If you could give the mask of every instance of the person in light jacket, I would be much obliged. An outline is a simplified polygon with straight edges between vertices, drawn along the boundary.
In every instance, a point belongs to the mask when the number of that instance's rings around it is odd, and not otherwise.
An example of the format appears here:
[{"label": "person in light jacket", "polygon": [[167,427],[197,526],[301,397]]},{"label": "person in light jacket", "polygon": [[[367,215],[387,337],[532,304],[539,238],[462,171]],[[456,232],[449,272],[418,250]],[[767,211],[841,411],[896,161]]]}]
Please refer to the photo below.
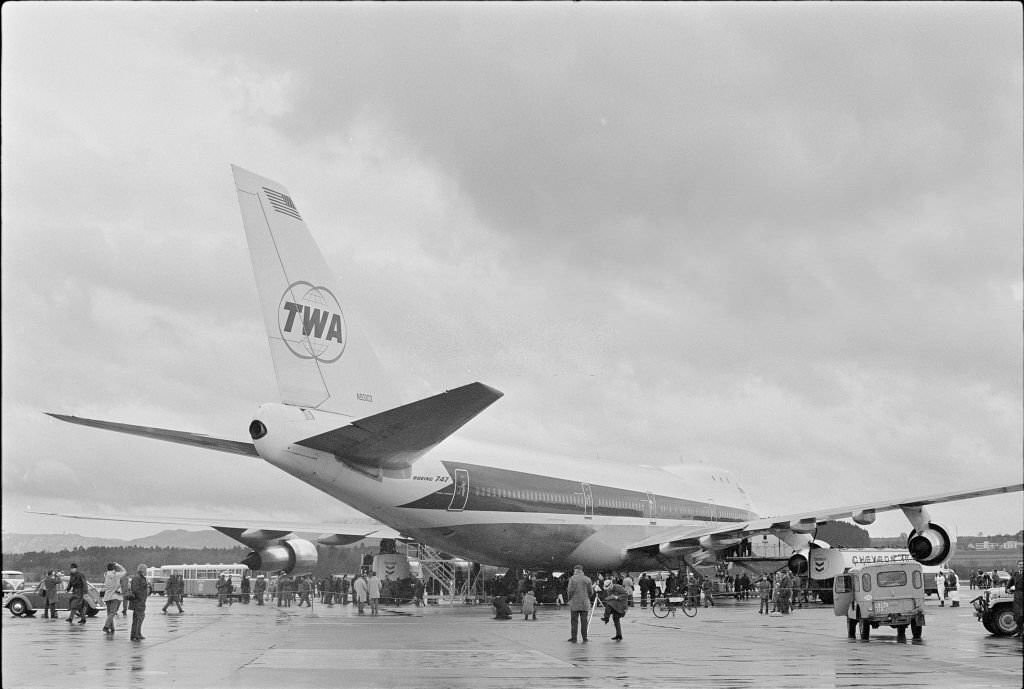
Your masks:
[{"label": "person in light jacket", "polygon": [[121,587],[121,579],[127,572],[125,568],[116,562],[107,563],[107,569],[105,573],[101,597],[106,607],[107,617],[102,630],[108,634],[113,635],[115,631],[115,620],[123,599]]},{"label": "person in light jacket", "polygon": [[358,608],[358,615],[365,615],[364,607],[368,601],[368,587],[366,579],[362,574],[358,574],[353,582],[353,595]]},{"label": "person in light jacket", "polygon": [[371,615],[375,616],[379,614],[379,604],[382,586],[381,581],[375,571],[371,571],[367,583],[369,600],[371,611]]}]

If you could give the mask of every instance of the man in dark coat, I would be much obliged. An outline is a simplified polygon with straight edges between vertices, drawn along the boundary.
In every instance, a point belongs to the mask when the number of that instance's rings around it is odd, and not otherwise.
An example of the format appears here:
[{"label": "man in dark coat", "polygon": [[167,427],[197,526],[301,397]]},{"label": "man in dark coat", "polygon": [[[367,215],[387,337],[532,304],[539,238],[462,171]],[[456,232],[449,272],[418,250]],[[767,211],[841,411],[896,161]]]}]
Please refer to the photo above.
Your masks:
[{"label": "man in dark coat", "polygon": [[622,633],[620,623],[621,618],[626,614],[628,600],[630,596],[628,590],[624,585],[617,583],[611,583],[605,590],[603,601],[605,609],[603,621],[606,625],[610,617],[613,620],[616,632],[612,639],[618,641],[622,640]]},{"label": "man in dark coat", "polygon": [[133,611],[131,634],[131,641],[140,641],[145,638],[142,634],[142,626],[146,610],[146,601],[149,594],[149,585],[146,575],[147,568],[145,564],[138,564],[136,575],[131,578],[129,594]]},{"label": "man in dark coat", "polygon": [[69,581],[66,590],[71,593],[69,604],[69,615],[67,619],[67,623],[72,623],[76,613],[80,616],[79,624],[86,624],[85,603],[85,593],[87,585],[85,578],[79,571],[76,564],[72,563],[70,567],[70,574]]},{"label": "man in dark coat", "polygon": [[44,618],[57,619],[56,602],[60,582],[60,578],[51,569],[40,585],[41,593],[43,595],[44,611]]},{"label": "man in dark coat", "polygon": [[588,616],[591,606],[591,596],[593,589],[593,582],[584,574],[582,565],[576,565],[567,585],[567,595],[571,618],[571,636],[568,642],[577,643],[577,632],[581,630],[583,643],[588,641]]},{"label": "man in dark coat", "polygon": [[1016,636],[1024,638],[1024,561],[1018,561],[1016,571],[1012,576],[1007,590],[1012,588],[1014,593],[1013,606],[1014,615],[1017,625],[1017,629]]}]

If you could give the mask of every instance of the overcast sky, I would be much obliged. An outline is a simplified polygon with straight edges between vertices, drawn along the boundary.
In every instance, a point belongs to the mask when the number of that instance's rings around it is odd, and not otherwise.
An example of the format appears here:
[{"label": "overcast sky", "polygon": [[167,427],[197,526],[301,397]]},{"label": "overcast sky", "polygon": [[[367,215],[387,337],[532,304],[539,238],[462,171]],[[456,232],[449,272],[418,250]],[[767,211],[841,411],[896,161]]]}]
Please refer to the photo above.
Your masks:
[{"label": "overcast sky", "polygon": [[[522,451],[630,464],[704,463],[733,470],[764,514],[1022,481],[1022,41],[1020,4],[308,4],[17,4],[3,5],[2,205],[3,530],[135,537],[159,530],[26,517],[23,509],[296,520],[343,519],[347,508],[261,461],[70,426],[42,415],[46,410],[243,439],[256,404],[278,398],[229,165],[237,164],[285,184],[342,282],[347,314],[354,310],[408,402],[478,379],[506,395],[436,451],[463,460]],[[933,516],[966,534],[1012,532],[1022,526],[1019,494],[933,507]],[[879,517],[873,535],[894,535],[909,528],[900,514]]]}]

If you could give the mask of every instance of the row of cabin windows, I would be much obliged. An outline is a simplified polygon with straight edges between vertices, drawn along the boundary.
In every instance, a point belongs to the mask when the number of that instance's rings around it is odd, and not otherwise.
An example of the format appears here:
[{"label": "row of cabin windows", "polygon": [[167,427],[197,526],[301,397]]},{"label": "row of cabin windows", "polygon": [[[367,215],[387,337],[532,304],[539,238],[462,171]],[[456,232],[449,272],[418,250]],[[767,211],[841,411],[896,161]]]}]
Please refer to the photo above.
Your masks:
[{"label": "row of cabin windows", "polygon": [[[584,507],[584,493],[552,493],[540,491],[515,490],[484,486],[473,486],[471,493],[479,497],[483,497],[518,500],[529,502]],[[683,518],[723,516],[731,516],[737,519],[743,518],[740,514],[735,514],[730,510],[717,510],[709,506],[704,506],[696,510],[691,506],[669,503],[656,503],[656,516],[666,518]],[[598,497],[589,500],[595,507],[634,511],[646,515],[650,509],[650,502],[643,500],[635,501]]]}]

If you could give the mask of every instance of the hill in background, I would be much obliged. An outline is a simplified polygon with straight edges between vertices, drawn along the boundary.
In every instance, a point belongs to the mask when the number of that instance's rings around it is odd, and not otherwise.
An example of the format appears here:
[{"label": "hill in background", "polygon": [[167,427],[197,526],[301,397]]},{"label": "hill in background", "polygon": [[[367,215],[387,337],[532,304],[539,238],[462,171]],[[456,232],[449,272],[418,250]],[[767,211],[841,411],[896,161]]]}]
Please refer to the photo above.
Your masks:
[{"label": "hill in background", "polygon": [[2,552],[13,554],[32,552],[58,552],[64,550],[72,550],[79,547],[148,547],[205,548],[227,548],[238,547],[238,543],[220,533],[213,530],[193,531],[176,529],[162,531],[153,535],[130,540],[111,538],[86,537],[76,534],[29,534],[7,533],[2,534]]}]

